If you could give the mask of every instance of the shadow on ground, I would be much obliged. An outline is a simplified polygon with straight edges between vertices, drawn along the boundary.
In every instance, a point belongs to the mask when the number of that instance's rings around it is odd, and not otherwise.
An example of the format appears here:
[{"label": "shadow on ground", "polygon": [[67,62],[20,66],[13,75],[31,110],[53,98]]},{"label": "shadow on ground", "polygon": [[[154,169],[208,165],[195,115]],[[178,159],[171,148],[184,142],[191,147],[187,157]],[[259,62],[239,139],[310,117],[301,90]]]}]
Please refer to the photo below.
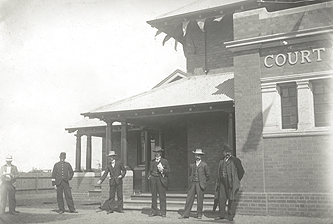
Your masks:
[{"label": "shadow on ground", "polygon": [[52,222],[56,221],[69,220],[83,216],[79,214],[70,214],[68,211],[63,214],[59,214],[58,215],[57,210],[51,210],[50,213],[46,214],[36,213],[20,213],[16,215],[11,215],[7,213],[8,214],[1,215],[0,219],[3,223],[8,224],[14,224],[33,223],[45,223]]}]

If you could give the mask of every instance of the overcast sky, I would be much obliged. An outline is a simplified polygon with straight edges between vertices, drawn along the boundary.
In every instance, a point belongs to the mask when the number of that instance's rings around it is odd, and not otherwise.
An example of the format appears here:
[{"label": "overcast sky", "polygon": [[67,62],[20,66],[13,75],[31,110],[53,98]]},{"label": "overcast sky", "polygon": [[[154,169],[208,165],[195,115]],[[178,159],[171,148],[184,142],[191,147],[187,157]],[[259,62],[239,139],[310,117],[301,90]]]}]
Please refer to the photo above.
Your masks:
[{"label": "overcast sky", "polygon": [[[186,70],[185,58],[181,46],[178,44],[178,51],[174,50],[174,41],[170,40],[162,47],[163,33],[155,38],[156,29],[145,22],[194,1],[192,0],[86,0],[69,0],[65,1],[55,0],[0,0],[0,156],[0,164],[4,164],[6,155],[13,155],[13,164],[17,165],[20,171],[28,171],[33,168],[42,169],[51,169],[58,158],[61,151],[67,152],[67,159],[75,168],[75,136],[66,132],[65,128],[70,127],[83,118],[79,113],[87,112],[101,106],[148,90],[177,69]],[[100,160],[100,140],[93,137],[93,168]],[[85,167],[85,138],[82,138],[82,163]]]}]

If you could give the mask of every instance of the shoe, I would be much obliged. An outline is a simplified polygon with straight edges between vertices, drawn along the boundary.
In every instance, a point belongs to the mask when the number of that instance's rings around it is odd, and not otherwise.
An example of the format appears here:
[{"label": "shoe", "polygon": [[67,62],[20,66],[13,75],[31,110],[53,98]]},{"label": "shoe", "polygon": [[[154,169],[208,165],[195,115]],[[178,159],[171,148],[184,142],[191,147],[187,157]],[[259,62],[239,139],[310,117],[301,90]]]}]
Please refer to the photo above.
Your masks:
[{"label": "shoe", "polygon": [[110,214],[114,212],[113,210],[110,210],[106,212],[108,213],[106,214]]},{"label": "shoe", "polygon": [[124,211],[123,210],[119,210],[116,212],[120,213],[124,213]]},{"label": "shoe", "polygon": [[186,216],[182,216],[177,219],[186,219],[190,218]]},{"label": "shoe", "polygon": [[158,214],[154,213],[152,213],[147,216],[150,217],[158,216]]},{"label": "shoe", "polygon": [[63,214],[65,212],[63,210],[59,210],[58,213],[59,214]]},{"label": "shoe", "polygon": [[233,221],[233,217],[228,217],[229,222],[230,221]]},{"label": "shoe", "polygon": [[71,213],[79,213],[75,210],[71,211],[69,212]]},{"label": "shoe", "polygon": [[14,213],[19,214],[21,212],[14,210]]},{"label": "shoe", "polygon": [[223,217],[218,217],[214,218],[214,220],[221,220],[226,218]]}]

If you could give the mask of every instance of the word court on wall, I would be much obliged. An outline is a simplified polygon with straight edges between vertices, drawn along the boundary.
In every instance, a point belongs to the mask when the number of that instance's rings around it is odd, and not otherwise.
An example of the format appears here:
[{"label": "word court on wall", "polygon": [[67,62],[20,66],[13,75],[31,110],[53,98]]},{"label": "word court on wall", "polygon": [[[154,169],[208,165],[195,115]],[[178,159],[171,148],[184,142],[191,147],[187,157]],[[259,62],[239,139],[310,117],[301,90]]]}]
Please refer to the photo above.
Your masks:
[{"label": "word court on wall", "polygon": [[304,50],[285,53],[281,53],[276,55],[270,54],[272,55],[267,55],[264,59],[264,63],[265,67],[270,68],[274,66],[278,66],[280,67],[286,64],[287,63],[291,65],[296,65],[299,61],[301,64],[315,62],[319,62],[322,60],[321,53],[325,52],[325,48],[314,48],[316,49],[308,50]]}]

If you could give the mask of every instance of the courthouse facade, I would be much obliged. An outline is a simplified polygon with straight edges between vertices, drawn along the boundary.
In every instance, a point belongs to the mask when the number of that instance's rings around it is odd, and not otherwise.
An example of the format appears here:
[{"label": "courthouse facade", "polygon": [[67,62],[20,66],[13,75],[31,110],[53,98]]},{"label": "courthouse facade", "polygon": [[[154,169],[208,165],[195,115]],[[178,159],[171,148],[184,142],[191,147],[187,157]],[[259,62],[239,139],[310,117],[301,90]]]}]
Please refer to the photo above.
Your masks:
[{"label": "courthouse facade", "polygon": [[[242,187],[238,195],[237,213],[243,214],[318,216],[331,216],[333,208],[333,199],[332,162],[333,158],[332,135],[333,100],[332,79],[333,2],[329,1],[286,3],[231,0],[218,2],[211,0],[190,5],[148,22],[152,27],[157,28],[158,33],[166,33],[165,41],[175,41],[182,44],[187,63],[187,72],[175,72],[152,90],[124,100],[116,102],[83,114],[90,118],[96,118],[106,123],[98,137],[103,137],[103,156],[111,149],[117,151],[125,164],[132,173],[129,190],[150,191],[146,176],[152,148],[158,144],[165,149],[164,155],[170,163],[171,170],[169,191],[178,192],[185,192],[187,188],[187,171],[189,163],[193,162],[193,150],[200,147],[206,153],[203,160],[209,164],[212,174],[207,191],[213,194],[215,183],[218,163],[222,156],[221,147],[226,141],[233,146],[234,154],[242,160],[246,173],[241,183]],[[120,125],[112,125],[118,121]]]}]

